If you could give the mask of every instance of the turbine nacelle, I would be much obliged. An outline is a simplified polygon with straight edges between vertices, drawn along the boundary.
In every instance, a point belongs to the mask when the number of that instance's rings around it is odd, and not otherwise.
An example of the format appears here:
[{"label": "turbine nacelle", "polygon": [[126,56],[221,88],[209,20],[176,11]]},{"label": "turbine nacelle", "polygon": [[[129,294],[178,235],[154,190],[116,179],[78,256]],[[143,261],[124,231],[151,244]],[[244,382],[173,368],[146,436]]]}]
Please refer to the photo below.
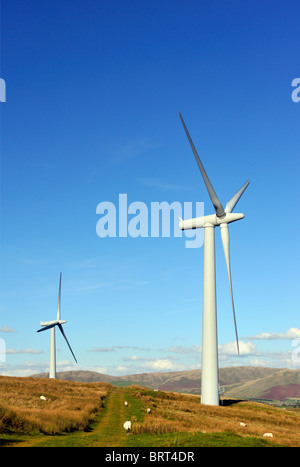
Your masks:
[{"label": "turbine nacelle", "polygon": [[40,325],[43,326],[54,326],[59,324],[63,324],[67,322],[66,320],[55,320],[51,321],[43,322],[41,321]]},{"label": "turbine nacelle", "polygon": [[215,214],[208,215],[190,219],[184,220],[180,219],[179,226],[181,230],[187,230],[199,228],[202,228],[209,225],[216,226],[220,226],[223,224],[227,224],[244,218],[244,213],[226,213],[221,217],[219,217]]}]

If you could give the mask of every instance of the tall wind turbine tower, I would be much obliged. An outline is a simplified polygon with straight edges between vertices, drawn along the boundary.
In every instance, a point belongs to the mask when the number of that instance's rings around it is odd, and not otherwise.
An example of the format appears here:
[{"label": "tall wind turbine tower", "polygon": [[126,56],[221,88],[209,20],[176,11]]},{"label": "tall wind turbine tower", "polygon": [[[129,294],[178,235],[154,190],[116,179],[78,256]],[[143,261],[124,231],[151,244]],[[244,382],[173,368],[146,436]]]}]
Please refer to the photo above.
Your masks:
[{"label": "tall wind turbine tower", "polygon": [[216,287],[215,258],[215,244],[214,231],[216,226],[220,226],[221,235],[227,270],[229,282],[234,322],[238,354],[239,352],[239,347],[234,304],[232,286],[229,247],[229,233],[228,224],[244,218],[244,214],[232,213],[235,206],[250,182],[248,180],[227,203],[224,209],[209,179],[195,148],[186,126],[179,111],[179,115],[200,171],[216,213],[209,215],[192,219],[185,220],[181,220],[179,225],[182,230],[200,228],[204,228],[204,261],[203,284],[203,306],[202,329],[202,365],[201,388],[201,403],[207,405],[219,405],[218,351],[217,326]]},{"label": "tall wind turbine tower", "polygon": [[62,273],[60,273],[59,288],[57,310],[57,319],[53,321],[41,322],[41,326],[44,327],[36,332],[41,332],[50,329],[50,357],[49,374],[49,378],[56,379],[56,354],[55,333],[55,326],[59,326],[58,327],[67,343],[68,346],[77,364],[77,361],[75,356],[65,334],[63,329],[62,324],[68,322],[60,319],[61,311],[61,283]]}]

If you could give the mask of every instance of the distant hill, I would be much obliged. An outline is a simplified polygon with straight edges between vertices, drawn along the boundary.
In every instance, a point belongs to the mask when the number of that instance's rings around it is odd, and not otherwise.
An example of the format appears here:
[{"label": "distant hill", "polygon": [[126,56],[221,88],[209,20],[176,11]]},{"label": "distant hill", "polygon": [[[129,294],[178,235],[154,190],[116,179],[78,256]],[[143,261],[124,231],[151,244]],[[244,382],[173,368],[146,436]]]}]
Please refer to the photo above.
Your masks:
[{"label": "distant hill", "polygon": [[[97,372],[91,371],[84,371],[80,370],[80,371],[57,372],[56,377],[57,379],[64,380],[79,382],[107,382],[112,384],[120,378],[111,376]],[[50,373],[42,373],[40,374],[35,374],[31,377],[38,378],[48,378]]]},{"label": "distant hill", "polygon": [[[219,369],[220,386],[225,389],[225,397],[242,398],[247,399],[251,398],[262,399],[284,400],[290,398],[300,399],[300,370],[291,370],[276,368],[248,367],[229,367]],[[187,371],[148,373],[120,376],[113,376],[91,371],[80,371],[58,372],[57,377],[58,379],[83,382],[107,382],[117,386],[123,386],[135,384],[141,386],[164,391],[183,392],[197,394],[201,394],[201,370],[191,370]],[[44,378],[49,376],[48,373],[38,374],[32,376],[35,378]]]},{"label": "distant hill", "polygon": [[[230,397],[245,398],[256,398],[280,400],[290,398],[294,398],[297,393],[300,400],[300,370],[278,369],[272,373],[248,381],[243,384],[235,385],[228,385],[226,388],[226,396]],[[277,389],[282,386],[282,391]]]},{"label": "distant hill", "polygon": [[260,396],[265,399],[280,400],[284,400],[288,398],[293,399],[293,398],[298,399],[300,399],[300,385],[298,384],[293,384],[291,383],[286,385],[280,386],[275,386],[270,389]]}]

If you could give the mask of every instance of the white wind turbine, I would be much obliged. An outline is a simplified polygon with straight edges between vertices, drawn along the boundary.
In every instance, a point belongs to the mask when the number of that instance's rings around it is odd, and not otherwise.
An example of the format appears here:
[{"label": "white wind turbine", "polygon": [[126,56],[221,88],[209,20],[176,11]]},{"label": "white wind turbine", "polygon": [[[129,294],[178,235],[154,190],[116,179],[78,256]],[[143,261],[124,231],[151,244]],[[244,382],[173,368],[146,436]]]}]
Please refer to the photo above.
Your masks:
[{"label": "white wind turbine", "polygon": [[202,365],[201,388],[201,403],[208,405],[219,405],[218,351],[217,328],[216,287],[215,262],[215,251],[214,228],[220,226],[223,247],[227,269],[233,313],[237,347],[238,354],[239,352],[239,347],[232,287],[230,262],[229,247],[229,237],[228,224],[237,220],[244,218],[244,214],[232,213],[232,211],[250,182],[248,180],[227,203],[224,211],[222,205],[212,186],[192,141],[182,117],[179,111],[179,115],[198,165],[208,192],[216,213],[209,215],[192,219],[185,220],[181,220],[179,225],[182,230],[200,228],[204,228],[204,261],[203,284],[203,306],[202,339]]},{"label": "white wind turbine", "polygon": [[56,355],[55,334],[55,326],[58,326],[62,334],[65,339],[70,350],[77,364],[77,361],[75,356],[65,334],[63,329],[62,324],[68,322],[60,319],[61,302],[61,281],[62,273],[60,273],[59,289],[57,309],[57,319],[52,321],[41,322],[41,326],[44,327],[36,332],[46,331],[45,330],[51,329],[50,342],[50,359],[49,374],[49,378],[56,379]]}]

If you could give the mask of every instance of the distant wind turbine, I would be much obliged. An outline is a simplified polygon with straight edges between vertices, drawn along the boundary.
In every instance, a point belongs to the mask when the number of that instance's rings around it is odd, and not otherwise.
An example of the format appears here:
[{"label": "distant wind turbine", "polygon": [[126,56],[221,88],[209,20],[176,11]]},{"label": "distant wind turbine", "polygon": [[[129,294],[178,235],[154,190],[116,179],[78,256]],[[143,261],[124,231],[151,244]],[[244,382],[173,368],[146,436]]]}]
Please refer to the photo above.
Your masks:
[{"label": "distant wind turbine", "polygon": [[51,329],[50,333],[50,359],[49,374],[49,378],[56,379],[56,356],[55,335],[55,326],[59,326],[58,327],[67,343],[68,346],[74,358],[76,363],[78,363],[70,345],[65,334],[63,329],[62,324],[68,322],[60,319],[61,309],[61,283],[62,273],[60,273],[59,289],[57,309],[57,319],[53,321],[41,322],[41,326],[44,327],[36,332],[41,332],[46,330]]},{"label": "distant wind turbine", "polygon": [[219,405],[218,351],[217,328],[216,287],[215,260],[215,251],[214,228],[220,226],[221,235],[227,270],[229,282],[234,321],[237,349],[239,354],[239,346],[234,304],[232,286],[230,261],[229,246],[229,235],[228,224],[244,218],[244,214],[236,213],[235,215],[232,211],[247,187],[251,181],[247,181],[227,203],[224,211],[224,209],[210,181],[199,157],[193,143],[182,117],[179,111],[179,115],[200,171],[216,213],[209,215],[192,219],[184,220],[181,219],[179,225],[182,230],[200,228],[204,228],[204,261],[203,284],[203,306],[202,339],[202,365],[201,388],[201,403],[208,405]]}]

